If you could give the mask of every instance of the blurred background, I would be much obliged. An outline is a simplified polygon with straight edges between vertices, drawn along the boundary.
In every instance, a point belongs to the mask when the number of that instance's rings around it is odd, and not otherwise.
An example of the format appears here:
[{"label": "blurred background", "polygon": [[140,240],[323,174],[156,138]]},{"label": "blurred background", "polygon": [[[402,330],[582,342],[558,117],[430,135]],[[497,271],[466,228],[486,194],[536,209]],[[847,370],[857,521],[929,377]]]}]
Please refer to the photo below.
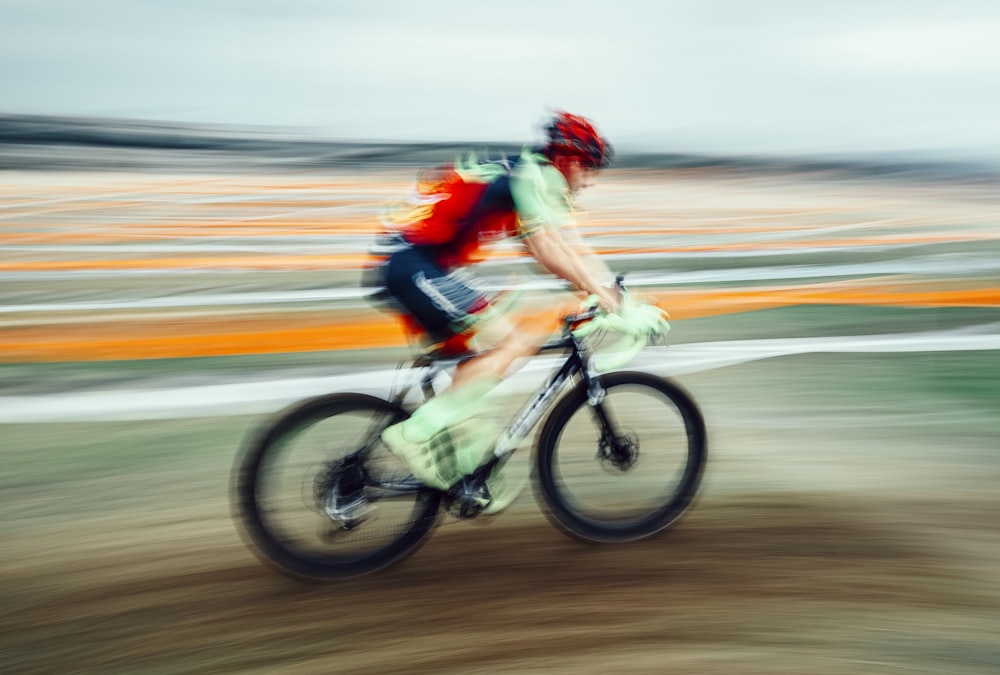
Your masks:
[{"label": "blurred background", "polygon": [[[453,2],[104,1],[12,0],[0,7],[0,529],[0,668],[5,672],[576,672],[997,672],[1000,668],[1000,501],[997,497],[1000,381],[1000,89],[1000,11],[992,2],[645,2],[505,3],[502,7]],[[611,265],[672,314],[671,346],[645,352],[633,367],[674,377],[701,402],[709,428],[711,461],[696,506],[671,533],[648,542],[616,548],[581,547],[550,527],[528,493],[490,527],[450,523],[403,566],[347,586],[305,587],[280,577],[257,561],[235,534],[229,504],[230,467],[243,439],[285,404],[336,389],[384,392],[410,350],[394,317],[368,304],[360,274],[382,204],[407,191],[416,171],[471,147],[504,153],[541,140],[539,125],[555,107],[592,117],[618,149],[617,161],[580,200],[582,232]],[[547,293],[564,294],[510,244],[502,244],[480,275],[495,286],[515,278]]]}]

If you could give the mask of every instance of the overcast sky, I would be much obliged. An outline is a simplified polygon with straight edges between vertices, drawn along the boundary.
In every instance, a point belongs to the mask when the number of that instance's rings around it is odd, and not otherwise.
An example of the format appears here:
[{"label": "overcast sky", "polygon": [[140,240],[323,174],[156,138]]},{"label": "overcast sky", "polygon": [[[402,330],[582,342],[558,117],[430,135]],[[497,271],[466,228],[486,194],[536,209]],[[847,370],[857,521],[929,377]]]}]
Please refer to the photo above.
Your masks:
[{"label": "overcast sky", "polygon": [[1000,3],[996,0],[605,0],[600,2],[527,0],[61,0],[0,0],[0,112],[105,116],[174,121],[275,126],[348,139],[532,141],[547,108],[559,107],[591,117],[622,148],[730,153],[791,153],[926,150],[1000,153]]}]

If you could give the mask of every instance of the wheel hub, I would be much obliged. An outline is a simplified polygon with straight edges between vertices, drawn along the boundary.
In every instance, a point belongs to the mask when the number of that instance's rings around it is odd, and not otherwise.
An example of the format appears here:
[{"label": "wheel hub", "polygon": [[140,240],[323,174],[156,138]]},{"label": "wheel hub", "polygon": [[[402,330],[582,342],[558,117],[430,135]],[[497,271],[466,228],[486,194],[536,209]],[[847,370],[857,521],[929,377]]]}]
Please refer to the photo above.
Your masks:
[{"label": "wheel hub", "polygon": [[612,438],[608,436],[602,439],[598,454],[599,459],[605,464],[621,471],[626,471],[632,468],[638,460],[639,454],[639,445],[637,437],[632,433],[622,433]]},{"label": "wheel hub", "polygon": [[313,495],[317,508],[333,521],[340,523],[344,529],[351,529],[365,519],[371,512],[373,507],[365,495],[365,474],[360,462],[347,460],[334,463],[325,470],[318,473],[315,477]]}]

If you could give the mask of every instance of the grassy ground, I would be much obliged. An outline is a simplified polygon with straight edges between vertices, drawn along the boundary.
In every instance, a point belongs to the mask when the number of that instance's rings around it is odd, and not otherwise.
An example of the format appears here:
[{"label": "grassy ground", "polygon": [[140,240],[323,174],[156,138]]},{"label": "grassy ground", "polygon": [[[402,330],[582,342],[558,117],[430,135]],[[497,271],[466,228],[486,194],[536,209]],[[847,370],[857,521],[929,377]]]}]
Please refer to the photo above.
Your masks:
[{"label": "grassy ground", "polygon": [[[935,439],[925,451],[937,454],[936,461],[973,457],[992,463],[995,443],[1000,439],[1000,422],[991,414],[1000,395],[1000,365],[990,352],[896,354],[818,354],[781,357],[678,378],[705,405],[710,427],[746,426],[763,429],[789,429],[798,434],[833,424],[843,425],[838,434],[860,440],[893,439],[886,445],[894,451],[915,452]],[[160,500],[213,491],[220,495],[228,464],[247,433],[267,416],[241,416],[217,418],[3,425],[4,462],[0,472],[0,484],[8,497],[0,507],[0,521],[8,527],[29,525],[35,516],[114,510],[120,506],[154,508]]]},{"label": "grassy ground", "polygon": [[[1000,548],[997,537],[1000,426],[993,415],[1000,373],[991,353],[804,356],[766,360],[680,378],[703,406],[709,426],[711,461],[695,508],[671,534],[643,544],[609,548],[581,548],[548,526],[527,494],[491,527],[446,525],[417,556],[378,577],[329,588],[292,585],[259,563],[236,538],[229,510],[229,473],[237,446],[262,418],[245,416],[113,423],[5,425],[0,511],[5,608],[0,611],[0,662],[7,672],[345,672],[564,672],[662,672],[663,667],[690,673],[992,673],[1000,667],[994,629],[1000,622]],[[490,618],[471,617],[465,605],[473,596]]]}]

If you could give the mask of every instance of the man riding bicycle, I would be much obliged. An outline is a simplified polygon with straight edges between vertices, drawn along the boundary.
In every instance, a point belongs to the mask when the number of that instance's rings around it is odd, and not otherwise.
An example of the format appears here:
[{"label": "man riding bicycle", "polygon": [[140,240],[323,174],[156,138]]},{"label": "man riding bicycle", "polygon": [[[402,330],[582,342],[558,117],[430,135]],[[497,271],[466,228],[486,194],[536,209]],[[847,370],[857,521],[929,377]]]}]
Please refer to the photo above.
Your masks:
[{"label": "man riding bicycle", "polygon": [[[453,447],[446,430],[475,415],[484,397],[503,380],[517,360],[535,354],[546,336],[538,333],[527,319],[511,321],[488,296],[477,290],[467,269],[481,259],[481,242],[516,237],[543,268],[596,299],[607,311],[616,309],[620,300],[609,270],[579,238],[568,234],[573,224],[573,197],[592,182],[597,172],[610,163],[612,148],[588,119],[560,111],[546,126],[546,145],[497,162],[458,161],[454,167],[418,184],[418,192],[406,211],[394,219],[399,228],[395,249],[377,271],[385,290],[408,323],[423,332],[429,341],[454,351],[468,350],[470,341],[477,343],[473,355],[457,364],[449,389],[419,407],[410,418],[386,429],[381,438],[391,451],[406,462],[415,477],[428,486],[446,491],[465,475],[456,453],[485,452],[482,439],[478,448]],[[485,514],[504,509],[517,494],[504,494],[499,476],[488,479]]]}]

